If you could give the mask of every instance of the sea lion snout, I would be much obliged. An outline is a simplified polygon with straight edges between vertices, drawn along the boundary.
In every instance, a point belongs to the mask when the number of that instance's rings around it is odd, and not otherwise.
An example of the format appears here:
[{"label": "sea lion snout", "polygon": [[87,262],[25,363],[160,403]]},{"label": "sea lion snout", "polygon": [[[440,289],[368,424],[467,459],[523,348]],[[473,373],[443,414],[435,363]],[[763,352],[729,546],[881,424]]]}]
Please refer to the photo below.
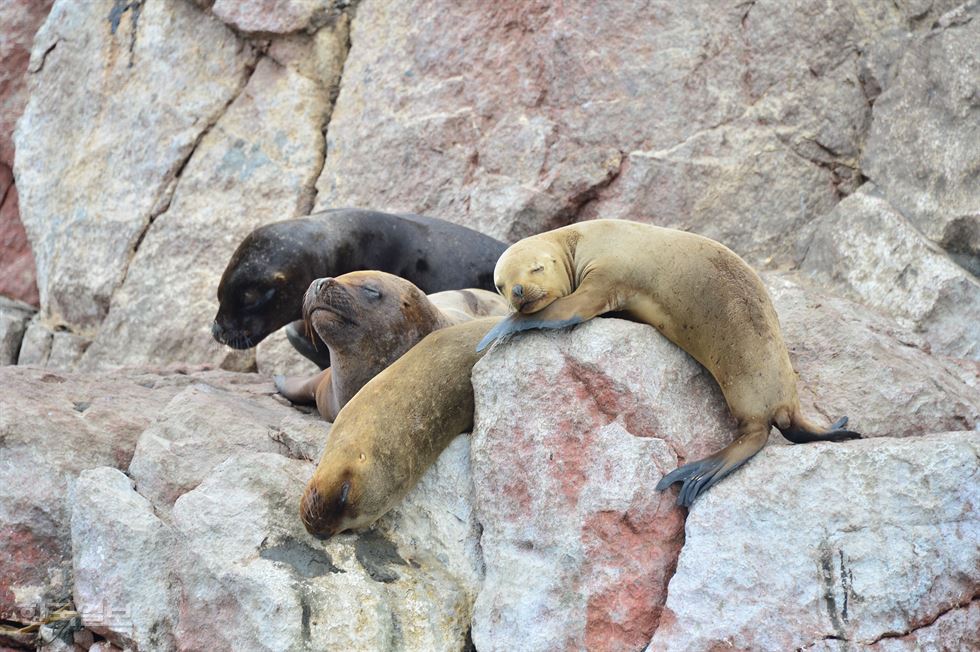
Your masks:
[{"label": "sea lion snout", "polygon": [[522,284],[515,284],[512,289],[512,293],[515,298],[522,299],[524,296],[524,290]]}]

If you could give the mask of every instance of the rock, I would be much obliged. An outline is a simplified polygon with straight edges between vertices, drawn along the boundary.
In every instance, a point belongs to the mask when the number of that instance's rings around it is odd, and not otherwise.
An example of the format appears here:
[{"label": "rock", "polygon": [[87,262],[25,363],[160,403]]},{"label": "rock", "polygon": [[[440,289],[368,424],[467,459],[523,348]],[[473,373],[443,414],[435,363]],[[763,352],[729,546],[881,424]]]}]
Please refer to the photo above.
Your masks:
[{"label": "rock", "polygon": [[7,174],[14,161],[14,145],[12,137],[16,121],[20,116],[27,101],[25,78],[31,53],[31,47],[35,34],[47,16],[54,0],[17,0],[0,5],[0,22],[4,27],[0,35],[0,60],[4,61],[0,73],[0,169],[6,169]]},{"label": "rock", "polygon": [[976,182],[980,169],[980,151],[976,145],[980,140],[980,56],[975,45],[980,38],[980,4],[966,3],[940,21],[932,31],[916,38],[901,51],[890,79],[883,80],[881,93],[875,101],[871,126],[861,162],[864,173],[880,188],[887,200],[921,232],[947,250],[975,275],[980,275],[980,185]]},{"label": "rock", "polygon": [[804,412],[829,422],[844,414],[850,417],[850,425],[867,436],[911,436],[940,431],[968,430],[980,427],[980,367],[965,361],[962,367],[956,361],[930,354],[928,345],[921,336],[901,327],[886,315],[816,289],[806,278],[791,274],[767,273],[763,278],[778,313],[784,338],[794,367],[799,375],[798,389]]},{"label": "rock", "polygon": [[[181,565],[175,534],[155,514],[149,501],[134,491],[131,480],[117,469],[106,466],[84,471],[78,477],[71,517],[72,558],[75,608],[81,613],[83,625],[123,647],[137,645],[141,649],[174,649],[172,632],[180,593],[175,571]],[[106,560],[115,560],[115,565],[106,564]]]},{"label": "rock", "polygon": [[940,250],[929,242],[869,184],[865,184],[860,190],[840,203],[835,209],[815,222],[811,233],[804,237],[800,268],[818,280],[835,286],[868,305],[889,312],[908,325],[923,333],[934,351],[948,355],[980,360],[980,347],[976,324],[980,322],[980,282],[953,262]]},{"label": "rock", "polygon": [[39,300],[36,279],[34,258],[19,214],[18,194],[10,169],[4,164],[0,162],[0,248],[4,253],[0,268],[0,295],[11,297],[37,307]]},{"label": "rock", "polygon": [[15,167],[21,215],[34,249],[43,316],[89,338],[106,313],[113,291],[125,280],[132,255],[151,224],[169,205],[179,176],[200,139],[211,130],[229,102],[240,94],[254,62],[254,54],[229,29],[182,0],[127,4],[106,0],[87,2],[58,2],[37,35],[29,67],[29,99],[16,133],[17,159]]},{"label": "rock", "polygon": [[176,639],[181,649],[212,646],[256,650],[309,649],[462,649],[469,621],[466,598],[453,577],[443,570],[411,557],[377,532],[338,536],[323,544],[306,534],[294,510],[313,465],[270,453],[246,453],[232,457],[220,465],[198,487],[177,500],[173,512],[174,523],[187,546],[190,561],[181,568],[181,583],[185,587]]},{"label": "rock", "polygon": [[734,425],[718,389],[704,369],[648,326],[609,319],[596,319],[566,333],[530,333],[496,348],[475,366],[473,378],[477,414],[471,454],[486,578],[474,611],[473,640],[477,649],[634,649],[645,644],[656,629],[670,573],[683,540],[683,517],[671,493],[660,494],[651,489],[662,476],[676,465],[672,445],[692,459],[708,454],[730,439]]},{"label": "rock", "polygon": [[[181,391],[160,413],[159,418],[140,435],[128,472],[141,495],[150,501],[159,513],[168,513],[177,498],[196,487],[213,468],[235,453],[246,451],[273,452],[316,460],[326,440],[329,425],[317,416],[306,416],[266,396],[249,396],[203,384],[195,384]],[[266,380],[266,394],[274,391],[271,381]]]},{"label": "rock", "polygon": [[336,13],[333,9],[334,2],[326,0],[257,0],[215,0],[211,6],[212,13],[223,22],[237,30],[247,33],[270,34],[287,34],[303,30],[314,31],[321,25],[336,17]]},{"label": "rock", "polygon": [[0,296],[0,365],[9,365],[16,364],[20,351],[23,338],[30,320],[36,312],[35,308],[27,304]]},{"label": "rock", "polygon": [[509,241],[590,216],[623,217],[691,229],[722,240],[755,263],[785,263],[793,258],[789,237],[811,219],[828,211],[860,182],[859,159],[872,114],[861,80],[864,53],[877,41],[899,29],[922,30],[957,1],[942,1],[913,9],[900,3],[855,11],[848,3],[756,3],[727,6],[697,2],[666,6],[641,2],[556,5],[544,1],[512,7],[491,4],[471,11],[451,2],[388,2],[365,0],[358,5],[342,87],[328,133],[328,157],[318,184],[317,207],[368,205],[381,209],[427,213],[460,222]]},{"label": "rock", "polygon": [[124,284],[114,295],[109,314],[80,366],[91,369],[150,363],[159,365],[173,360],[216,364],[244,371],[254,367],[254,351],[238,352],[220,345],[211,337],[210,326],[217,308],[216,290],[223,268],[242,238],[261,223],[303,213],[311,200],[313,184],[323,158],[322,127],[328,117],[329,97],[325,91],[312,81],[266,58],[260,61],[245,88],[198,145],[181,176],[170,207],[152,223],[130,266]]},{"label": "rock", "polygon": [[[833,637],[861,647],[923,627],[953,608],[967,612],[980,586],[980,523],[974,508],[980,497],[975,477],[980,451],[980,434],[966,431],[901,440],[885,438],[835,445],[764,448],[755,461],[722,482],[693,506],[686,522],[685,544],[670,584],[663,618],[648,650],[771,649],[801,649]],[[964,649],[962,639],[942,639],[941,649]]]},{"label": "rock", "polygon": [[140,434],[180,390],[193,382],[206,382],[222,387],[236,387],[244,393],[254,382],[267,389],[266,380],[224,372],[132,371],[122,374],[85,375],[54,373],[30,367],[1,367],[0,376],[0,441],[3,453],[0,469],[0,613],[27,611],[53,603],[64,604],[70,596],[71,543],[68,525],[76,480],[83,470],[104,466],[127,469]]},{"label": "rock", "polygon": [[18,357],[17,364],[43,366],[47,363],[50,354],[53,336],[53,332],[40,322],[36,316],[27,323],[22,340]]},{"label": "rock", "polygon": [[[481,543],[487,574],[474,611],[473,639],[477,649],[625,649],[645,645],[658,626],[667,582],[684,539],[682,515],[673,505],[674,493],[658,494],[651,488],[681,460],[698,460],[731,442],[735,426],[715,382],[696,362],[648,326],[602,317],[563,333],[528,333],[496,347],[473,369],[476,415],[472,454],[477,518],[484,528]],[[766,275],[800,381],[798,385],[805,412],[821,423],[849,413],[852,425],[870,437],[919,435],[932,427],[976,428],[980,420],[980,397],[961,371],[915,346],[917,338],[886,318],[843,299],[828,297],[803,285],[793,275]],[[771,443],[786,443],[774,430]]]},{"label": "rock", "polygon": [[260,342],[255,349],[256,365],[259,374],[268,377],[278,374],[290,376],[311,376],[321,371],[317,365],[297,352],[289,342],[286,337],[284,329],[279,329]]},{"label": "rock", "polygon": [[19,214],[18,195],[12,172],[14,157],[13,133],[16,121],[22,114],[27,98],[25,81],[32,43],[35,34],[50,10],[53,0],[21,0],[0,4],[0,22],[3,26],[0,36],[0,61],[4,62],[0,70],[0,251],[4,252],[0,265],[0,294],[37,306],[39,299],[36,285],[34,260]]}]

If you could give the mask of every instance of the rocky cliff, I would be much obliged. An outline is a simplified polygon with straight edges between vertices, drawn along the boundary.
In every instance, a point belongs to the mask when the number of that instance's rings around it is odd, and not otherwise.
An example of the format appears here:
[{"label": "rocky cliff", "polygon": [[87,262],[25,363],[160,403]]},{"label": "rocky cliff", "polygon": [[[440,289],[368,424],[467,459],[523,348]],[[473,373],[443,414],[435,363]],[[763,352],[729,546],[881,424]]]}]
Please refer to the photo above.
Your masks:
[{"label": "rocky cliff", "polygon": [[[955,1],[487,3],[296,0],[57,0],[0,6],[0,243],[0,365],[0,404],[0,644],[51,649],[260,649],[957,650],[980,646],[980,475],[980,54],[980,3]],[[603,318],[563,333],[532,333],[496,348],[475,368],[476,428],[453,443],[410,496],[370,532],[319,542],[305,534],[295,509],[330,426],[277,400],[268,373],[308,368],[273,337],[253,352],[233,352],[210,339],[217,280],[237,241],[259,224],[341,205],[426,213],[474,227],[506,240],[593,217],[626,218],[696,231],[722,241],[764,273],[799,377],[804,411],[828,422],[845,413],[868,440],[837,445],[770,446],[686,512],[652,488],[665,472],[727,444],[734,428],[717,388],[703,369],[649,327]]]}]

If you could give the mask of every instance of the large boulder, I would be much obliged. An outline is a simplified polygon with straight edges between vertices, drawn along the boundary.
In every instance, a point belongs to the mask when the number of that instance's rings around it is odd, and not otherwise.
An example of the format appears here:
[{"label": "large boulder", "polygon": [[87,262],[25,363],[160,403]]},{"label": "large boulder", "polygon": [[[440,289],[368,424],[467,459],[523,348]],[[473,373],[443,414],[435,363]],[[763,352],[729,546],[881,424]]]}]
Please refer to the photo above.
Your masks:
[{"label": "large boulder", "polygon": [[113,291],[123,282],[130,260],[150,225],[170,205],[176,183],[200,139],[211,130],[229,103],[241,93],[254,65],[256,54],[216,19],[207,17],[183,0],[128,4],[104,0],[82,3],[64,0],[56,3],[35,40],[29,71],[29,100],[16,132],[17,158],[15,167],[22,218],[32,243],[38,268],[38,282],[44,314],[75,330],[90,333],[106,314]]},{"label": "large boulder", "polygon": [[[699,364],[647,325],[600,318],[563,333],[528,333],[496,346],[473,370],[476,416],[472,455],[477,517],[483,528],[481,543],[487,573],[474,612],[473,636],[477,649],[639,649],[658,629],[669,580],[685,538],[682,511],[673,505],[674,491],[659,494],[652,489],[667,471],[720,449],[733,439],[734,424],[715,382]],[[800,373],[799,386],[805,413],[826,423],[849,412],[852,426],[867,436],[906,437],[936,430],[977,428],[980,416],[976,377],[920,349],[915,335],[854,303],[808,289],[791,276],[767,275],[793,361]],[[786,448],[784,460],[803,448],[815,455],[833,446]],[[878,482],[872,466],[856,474],[869,483]],[[771,443],[786,443],[774,432]]]},{"label": "large boulder", "polygon": [[[321,129],[329,114],[329,96],[317,83],[265,57],[258,64],[242,92],[227,108],[213,129],[203,137],[183,172],[169,208],[153,222],[130,265],[125,281],[113,297],[108,316],[82,362],[85,369],[149,362],[159,364],[171,360],[220,363],[229,368],[248,369],[254,365],[254,351],[237,352],[216,343],[209,328],[217,310],[216,291],[221,274],[237,245],[253,228],[275,217],[290,217],[303,213],[323,157]],[[256,124],[268,126],[257,130]]]},{"label": "large boulder", "polygon": [[490,4],[467,8],[446,0],[389,3],[382,0],[364,0],[358,6],[342,88],[328,134],[329,154],[318,184],[318,206],[359,205],[432,213],[510,240],[591,216],[624,217],[691,229],[721,240],[754,262],[790,260],[792,247],[787,236],[854,190],[860,179],[859,158],[872,113],[862,79],[869,45],[897,30],[921,30],[958,2],[880,4],[858,11],[848,2],[765,1],[726,5],[702,1],[666,4],[639,2],[557,4],[541,1],[514,6]]},{"label": "large boulder", "polygon": [[[95,599],[129,608],[111,622],[95,609],[81,623],[119,644],[135,644],[139,649],[360,650],[395,649],[457,650],[464,648],[480,573],[476,526],[469,513],[468,437],[454,442],[401,506],[374,529],[362,533],[336,536],[325,544],[306,534],[295,508],[314,464],[275,453],[247,452],[247,445],[225,456],[196,487],[179,497],[170,512],[157,512],[122,473],[106,467],[84,472],[78,488],[90,493],[76,502],[72,516],[76,606]],[[199,448],[212,454],[216,449],[201,441]]]},{"label": "large boulder", "polygon": [[69,523],[78,475],[84,470],[102,466],[127,469],[140,435],[179,391],[189,383],[204,382],[221,387],[236,387],[238,392],[273,391],[267,380],[221,372],[184,373],[151,371],[103,375],[57,374],[30,367],[0,367],[0,440],[3,453],[0,457],[0,613],[32,611],[52,603],[63,604],[71,594],[71,537]]},{"label": "large boulder", "polygon": [[879,187],[891,204],[929,238],[946,249],[975,274],[980,275],[980,149],[980,56],[976,45],[980,40],[980,3],[970,2],[945,17],[928,33],[905,43],[887,75],[881,80],[882,90],[874,102],[873,117],[861,161],[862,172]]},{"label": "large boulder", "polygon": [[980,520],[975,509],[980,497],[976,475],[980,454],[980,432],[961,432],[898,440],[885,438],[834,445],[774,447],[761,451],[757,460],[716,487],[695,504],[687,518],[684,547],[669,586],[664,617],[648,649],[655,652],[750,649],[836,649],[831,640],[847,641],[852,646],[872,645],[886,638],[910,637],[912,633],[958,611],[957,621],[938,637],[935,649],[973,649],[980,623],[975,601],[980,585]]},{"label": "large boulder", "polygon": [[[231,369],[254,369],[254,352],[236,352],[216,344],[208,332],[216,307],[215,291],[222,269],[240,240],[258,224],[309,213],[325,154],[324,134],[347,48],[348,10],[324,2],[239,3],[217,3],[207,12],[184,0],[124,4],[101,1],[90,3],[58,2],[38,36],[30,70],[31,99],[17,132],[19,152],[17,172],[23,216],[38,259],[42,313],[31,341],[42,341],[52,333],[71,332],[83,341],[65,357],[41,352],[30,360],[52,367],[99,369],[138,364],[164,364],[174,360],[215,364]],[[296,30],[273,26],[301,9]],[[255,30],[241,26],[233,15],[249,16]]]},{"label": "large boulder", "polygon": [[0,250],[3,254],[0,264],[0,294],[37,305],[38,301],[34,260],[19,214],[18,195],[12,172],[14,157],[13,133],[16,121],[22,113],[27,100],[26,75],[34,36],[50,10],[53,0],[16,0],[0,4],[0,61],[4,62],[0,70]]},{"label": "large boulder", "polygon": [[951,356],[980,360],[980,342],[977,325],[980,321],[980,280],[958,265],[941,249],[931,243],[869,183],[812,224],[811,231],[802,238],[803,248],[800,266],[803,271],[817,280],[832,286],[870,306],[889,312],[905,324],[923,333],[927,342],[935,352]]}]

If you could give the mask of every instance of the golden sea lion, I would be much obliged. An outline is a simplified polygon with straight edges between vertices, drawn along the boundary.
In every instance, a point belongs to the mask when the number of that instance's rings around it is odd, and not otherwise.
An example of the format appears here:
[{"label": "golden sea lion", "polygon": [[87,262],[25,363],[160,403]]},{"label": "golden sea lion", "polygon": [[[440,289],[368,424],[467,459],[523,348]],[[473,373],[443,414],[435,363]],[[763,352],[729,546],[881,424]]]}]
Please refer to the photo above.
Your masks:
[{"label": "golden sea lion", "polygon": [[433,332],[363,387],[342,409],[334,422],[319,463],[301,499],[300,516],[307,530],[318,538],[327,538],[341,531],[366,527],[382,516],[411,489],[456,435],[472,429],[474,406],[471,370],[482,354],[476,352],[476,344],[501,318],[497,317],[470,321]]},{"label": "golden sea lion", "polygon": [[842,429],[846,424],[846,416],[823,432],[802,417],[796,386],[796,379],[774,309],[759,276],[736,254],[719,243],[696,234],[623,220],[594,220],[565,227],[520,240],[505,251],[495,267],[495,286],[517,311],[497,325],[479,344],[478,351],[502,336],[534,328],[563,328],[614,310],[651,325],[701,363],[715,377],[738,424],[737,440],[716,454],[673,470],[656,485],[659,491],[678,481],[683,482],[677,502],[688,507],[699,495],[762,449],[774,424],[791,442],[838,441],[861,437],[858,433]]},{"label": "golden sea lion", "polygon": [[303,310],[305,322],[327,347],[331,364],[329,368],[307,378],[275,376],[274,381],[281,394],[294,403],[306,404],[315,403],[323,419],[333,421],[343,406],[372,378],[433,331],[480,317],[506,315],[509,309],[507,302],[494,293],[479,289],[451,290],[427,296],[417,287],[405,279],[381,271],[359,271],[332,278],[317,279],[309,287],[304,297]]}]

